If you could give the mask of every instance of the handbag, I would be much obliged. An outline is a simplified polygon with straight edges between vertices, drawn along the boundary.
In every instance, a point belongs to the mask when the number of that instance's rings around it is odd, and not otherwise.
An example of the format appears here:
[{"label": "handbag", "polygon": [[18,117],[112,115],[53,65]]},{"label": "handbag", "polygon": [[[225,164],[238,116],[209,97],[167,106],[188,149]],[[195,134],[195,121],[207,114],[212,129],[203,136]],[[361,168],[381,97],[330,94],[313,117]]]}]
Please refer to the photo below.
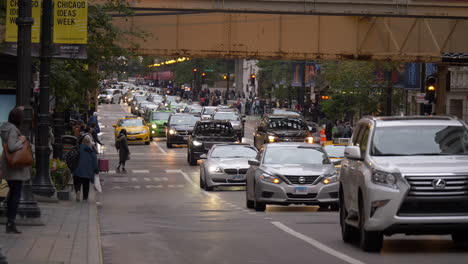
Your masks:
[{"label": "handbag", "polygon": [[8,151],[8,147],[7,144],[3,144],[4,152],[6,157],[7,165],[12,168],[20,168],[32,166],[34,162],[33,157],[31,146],[28,140],[26,140],[23,144],[22,148],[16,151],[11,153]]}]

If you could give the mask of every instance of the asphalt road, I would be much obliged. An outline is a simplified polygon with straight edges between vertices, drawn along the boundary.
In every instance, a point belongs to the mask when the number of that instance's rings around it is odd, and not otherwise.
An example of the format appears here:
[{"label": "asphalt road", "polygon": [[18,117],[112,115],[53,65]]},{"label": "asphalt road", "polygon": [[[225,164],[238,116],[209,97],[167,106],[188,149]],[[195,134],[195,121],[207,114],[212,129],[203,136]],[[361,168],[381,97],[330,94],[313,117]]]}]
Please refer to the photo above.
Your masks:
[{"label": "asphalt road", "polygon": [[[187,264],[202,263],[226,264],[263,263],[273,264],[296,262],[301,263],[354,264],[421,263],[428,264],[451,263],[468,263],[468,251],[459,250],[453,245],[449,236],[398,236],[386,237],[383,250],[379,254],[362,252],[357,246],[343,243],[341,239],[338,212],[318,211],[318,207],[310,206],[268,206],[266,212],[256,212],[245,208],[245,192],[243,188],[227,188],[208,193],[199,188],[199,167],[187,166],[186,146],[180,146],[174,149],[167,149],[164,140],[157,140],[148,145],[130,145],[131,158],[127,166],[128,174],[115,174],[118,156],[113,144],[114,138],[112,126],[118,118],[127,114],[125,105],[102,105],[99,110],[99,121],[104,126],[102,138],[106,146],[106,156],[111,162],[111,173],[101,175],[105,180],[103,191],[99,198],[101,205],[99,210],[104,264],[135,263]],[[254,121],[248,121],[245,142],[251,143]]]}]

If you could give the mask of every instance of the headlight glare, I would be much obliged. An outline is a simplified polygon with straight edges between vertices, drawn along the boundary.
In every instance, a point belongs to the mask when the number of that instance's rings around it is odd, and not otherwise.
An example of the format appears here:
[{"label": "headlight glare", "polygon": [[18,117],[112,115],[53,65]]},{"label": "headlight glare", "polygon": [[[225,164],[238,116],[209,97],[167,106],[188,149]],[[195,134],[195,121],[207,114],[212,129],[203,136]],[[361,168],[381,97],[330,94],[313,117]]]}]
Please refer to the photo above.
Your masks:
[{"label": "headlight glare", "polygon": [[222,168],[221,168],[217,166],[210,166],[209,169],[210,172],[215,173],[220,173],[222,172]]},{"label": "headlight glare", "polygon": [[157,125],[156,124],[152,124],[152,128],[155,129],[157,128]]},{"label": "headlight glare", "polygon": [[262,174],[260,177],[261,180],[272,183],[277,184],[281,183],[282,182],[281,179],[278,178],[274,176],[267,174]]},{"label": "headlight glare", "polygon": [[202,144],[203,143],[195,140],[193,142],[194,147],[195,146],[201,146]]},{"label": "headlight glare", "polygon": [[306,142],[310,144],[313,144],[314,142],[314,138],[312,137],[306,137]]},{"label": "headlight glare", "polygon": [[268,138],[268,142],[272,143],[276,141],[277,137],[275,136],[269,135]]},{"label": "headlight glare", "polygon": [[172,129],[170,129],[169,132],[169,134],[173,135],[176,134],[176,130]]},{"label": "headlight glare", "polygon": [[325,177],[322,181],[323,184],[329,184],[334,183],[338,181],[338,178],[336,174],[332,174],[332,175],[325,176]]}]

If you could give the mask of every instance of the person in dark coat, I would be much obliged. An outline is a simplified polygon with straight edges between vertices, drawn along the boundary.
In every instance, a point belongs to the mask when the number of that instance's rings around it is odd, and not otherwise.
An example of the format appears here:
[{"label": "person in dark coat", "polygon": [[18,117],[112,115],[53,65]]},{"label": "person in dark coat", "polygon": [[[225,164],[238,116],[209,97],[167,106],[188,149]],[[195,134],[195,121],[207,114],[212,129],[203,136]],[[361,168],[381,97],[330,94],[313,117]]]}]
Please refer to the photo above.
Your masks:
[{"label": "person in dark coat", "polygon": [[[17,228],[15,222],[20,200],[23,182],[30,180],[31,171],[31,167],[10,168],[7,162],[5,153],[3,152],[0,163],[0,168],[9,187],[9,191],[6,203],[7,207],[6,218],[7,216],[6,233],[13,233],[17,234],[21,233]],[[24,107],[16,107],[9,113],[8,122],[3,123],[0,127],[0,135],[2,140],[2,144],[6,145],[4,152],[8,150],[10,154],[23,148],[24,144],[27,140],[27,138],[21,134],[20,130],[24,117]]]},{"label": "person in dark coat", "polygon": [[80,202],[80,196],[81,186],[83,186],[83,201],[87,201],[89,192],[89,184],[94,182],[95,173],[98,172],[98,165],[97,156],[95,150],[90,146],[90,137],[84,137],[83,141],[80,145],[80,153],[79,162],[78,166],[73,172],[74,185],[76,194],[76,200]]},{"label": "person in dark coat", "polygon": [[119,152],[119,164],[116,170],[118,174],[119,172],[120,174],[120,168],[122,165],[122,172],[125,173],[127,172],[125,168],[126,161],[130,159],[130,152],[128,147],[127,136],[127,131],[124,129],[122,129],[119,134],[119,136],[116,142],[116,147]]}]

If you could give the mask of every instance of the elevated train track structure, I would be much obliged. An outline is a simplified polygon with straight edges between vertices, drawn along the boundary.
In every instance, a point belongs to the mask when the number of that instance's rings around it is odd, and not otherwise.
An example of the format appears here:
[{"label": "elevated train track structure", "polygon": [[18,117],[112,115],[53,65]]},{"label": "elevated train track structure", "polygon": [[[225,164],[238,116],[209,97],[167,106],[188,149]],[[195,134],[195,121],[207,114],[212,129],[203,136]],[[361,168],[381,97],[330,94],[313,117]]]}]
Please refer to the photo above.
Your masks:
[{"label": "elevated train track structure", "polygon": [[124,28],[137,28],[149,34],[144,41],[137,40],[139,48],[135,51],[143,55],[200,57],[275,59],[295,60],[340,59],[441,62],[446,57],[457,58],[457,54],[468,54],[468,0],[437,1],[433,0],[396,0],[392,1],[338,0],[330,1],[254,0],[140,0],[129,3],[135,12],[135,17],[123,17],[119,14],[113,14],[115,23]]}]

